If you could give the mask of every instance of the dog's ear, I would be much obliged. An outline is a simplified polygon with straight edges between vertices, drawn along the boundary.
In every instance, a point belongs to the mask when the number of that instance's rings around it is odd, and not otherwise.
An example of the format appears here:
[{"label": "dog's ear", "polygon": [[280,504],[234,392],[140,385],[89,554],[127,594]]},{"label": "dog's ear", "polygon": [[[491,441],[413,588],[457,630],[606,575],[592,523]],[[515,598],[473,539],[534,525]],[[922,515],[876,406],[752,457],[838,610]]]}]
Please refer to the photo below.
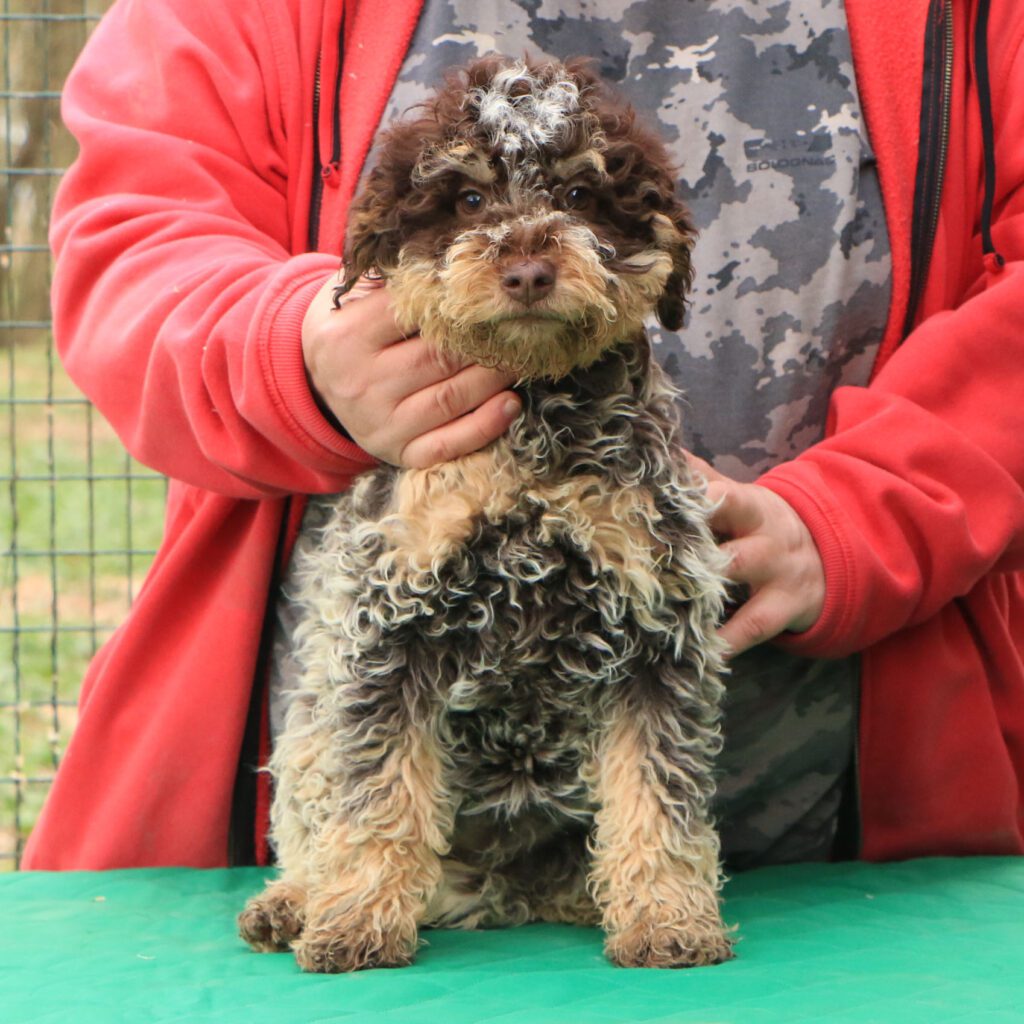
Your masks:
[{"label": "dog's ear", "polygon": [[691,261],[691,252],[695,233],[688,211],[682,202],[673,195],[664,205],[659,218],[662,222],[659,226],[668,237],[668,247],[672,260],[672,269],[661,296],[656,305],[656,314],[659,321],[666,329],[676,331],[682,327],[687,303],[687,297],[693,282],[693,269]]},{"label": "dog's ear", "polygon": [[404,122],[391,128],[382,141],[378,162],[350,208],[343,255],[344,283],[335,292],[335,303],[364,275],[387,276],[397,265],[402,242],[402,218],[404,206],[412,189],[412,175],[422,144],[422,133],[418,132],[416,123]]},{"label": "dog's ear", "polygon": [[588,105],[598,120],[603,138],[605,163],[616,198],[618,217],[630,218],[634,224],[653,227],[657,246],[670,254],[672,269],[655,309],[658,319],[667,329],[678,330],[682,325],[693,274],[690,257],[695,231],[686,207],[676,194],[676,172],[662,139],[638,121],[633,108],[619,99],[584,65],[576,71],[587,92]]},{"label": "dog's ear", "polygon": [[399,234],[398,211],[392,181],[378,166],[350,209],[344,248],[344,283],[335,291],[335,302],[364,275],[385,275],[397,262],[399,246]]}]

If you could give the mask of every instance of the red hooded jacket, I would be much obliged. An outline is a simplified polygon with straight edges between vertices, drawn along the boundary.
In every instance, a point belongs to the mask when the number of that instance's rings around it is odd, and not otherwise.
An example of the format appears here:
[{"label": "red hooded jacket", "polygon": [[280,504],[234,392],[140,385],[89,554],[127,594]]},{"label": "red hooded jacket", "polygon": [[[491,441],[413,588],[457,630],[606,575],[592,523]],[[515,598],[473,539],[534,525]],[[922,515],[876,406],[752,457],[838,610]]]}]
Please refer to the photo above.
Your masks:
[{"label": "red hooded jacket", "polygon": [[[371,460],[323,419],[307,386],[300,344],[301,320],[312,295],[337,266],[346,209],[415,24],[420,2],[119,0],[96,30],[66,87],[64,114],[82,149],[59,191],[53,218],[55,332],[68,371],[115,427],[132,455],[171,477],[164,544],[127,620],[96,657],[82,689],[80,720],[23,861],[28,868],[102,868],[141,865],[217,866],[227,863],[229,818],[271,584],[297,529],[302,494],[340,490]],[[781,641],[815,657],[863,651],[859,759],[863,857],[877,859],[933,854],[1024,852],[1024,108],[1024,4],[992,0],[987,54],[974,52],[978,16],[989,0],[952,0],[953,75],[938,124],[949,140],[934,244],[909,335],[903,327],[921,254],[912,244],[931,214],[920,202],[934,130],[927,115],[943,97],[934,66],[941,0],[846,0],[859,92],[878,161],[893,258],[893,289],[887,329],[870,387],[839,389],[832,398],[827,439],[760,479],[795,507],[813,533],[826,569],[827,606],[810,632]],[[306,253],[314,208],[319,252]],[[983,118],[984,87],[988,71],[992,117]],[[985,125],[995,129],[986,160]]]}]

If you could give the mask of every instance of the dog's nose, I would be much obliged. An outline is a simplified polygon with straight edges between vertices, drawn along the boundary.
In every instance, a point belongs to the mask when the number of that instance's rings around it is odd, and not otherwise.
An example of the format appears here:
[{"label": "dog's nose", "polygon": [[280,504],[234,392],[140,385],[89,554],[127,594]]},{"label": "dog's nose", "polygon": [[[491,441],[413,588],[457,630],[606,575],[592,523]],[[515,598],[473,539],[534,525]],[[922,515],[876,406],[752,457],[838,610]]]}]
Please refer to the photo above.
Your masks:
[{"label": "dog's nose", "polygon": [[527,259],[504,268],[501,285],[506,294],[522,304],[529,306],[548,295],[555,285],[556,273],[554,265],[546,259]]}]

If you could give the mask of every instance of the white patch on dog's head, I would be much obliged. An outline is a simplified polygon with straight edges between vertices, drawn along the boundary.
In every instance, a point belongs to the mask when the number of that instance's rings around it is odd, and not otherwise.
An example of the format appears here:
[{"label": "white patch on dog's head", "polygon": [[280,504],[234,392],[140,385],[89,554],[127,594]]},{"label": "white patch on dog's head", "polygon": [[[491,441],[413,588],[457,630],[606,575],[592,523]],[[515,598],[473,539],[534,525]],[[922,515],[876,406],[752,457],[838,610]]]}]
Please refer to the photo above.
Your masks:
[{"label": "white patch on dog's head", "polygon": [[[580,103],[579,86],[566,75],[546,84],[536,77],[523,62],[519,62],[497,73],[487,87],[469,91],[468,99],[478,107],[478,123],[486,129],[506,155],[516,154],[538,149],[557,141],[567,129],[570,115],[578,111]],[[524,83],[529,90],[517,95],[513,94],[513,90]]]}]

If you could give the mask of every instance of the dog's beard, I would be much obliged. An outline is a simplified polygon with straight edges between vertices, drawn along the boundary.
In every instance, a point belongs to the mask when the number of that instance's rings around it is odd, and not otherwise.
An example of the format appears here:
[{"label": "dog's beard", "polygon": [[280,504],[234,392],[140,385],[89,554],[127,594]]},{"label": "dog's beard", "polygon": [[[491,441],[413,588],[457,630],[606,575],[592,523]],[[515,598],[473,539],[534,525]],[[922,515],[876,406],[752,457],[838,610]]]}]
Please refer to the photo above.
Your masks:
[{"label": "dog's beard", "polygon": [[606,252],[590,230],[576,224],[561,228],[549,239],[548,248],[557,264],[557,281],[550,295],[528,307],[509,299],[501,287],[500,259],[508,254],[503,245],[505,234],[501,225],[488,229],[471,230],[456,238],[440,261],[403,250],[397,267],[388,277],[398,322],[408,329],[418,328],[422,336],[446,352],[513,374],[518,380],[557,379],[595,362],[605,351],[635,337],[660,296],[673,267],[670,255],[661,249],[649,249],[615,262],[616,271],[609,270]]}]

